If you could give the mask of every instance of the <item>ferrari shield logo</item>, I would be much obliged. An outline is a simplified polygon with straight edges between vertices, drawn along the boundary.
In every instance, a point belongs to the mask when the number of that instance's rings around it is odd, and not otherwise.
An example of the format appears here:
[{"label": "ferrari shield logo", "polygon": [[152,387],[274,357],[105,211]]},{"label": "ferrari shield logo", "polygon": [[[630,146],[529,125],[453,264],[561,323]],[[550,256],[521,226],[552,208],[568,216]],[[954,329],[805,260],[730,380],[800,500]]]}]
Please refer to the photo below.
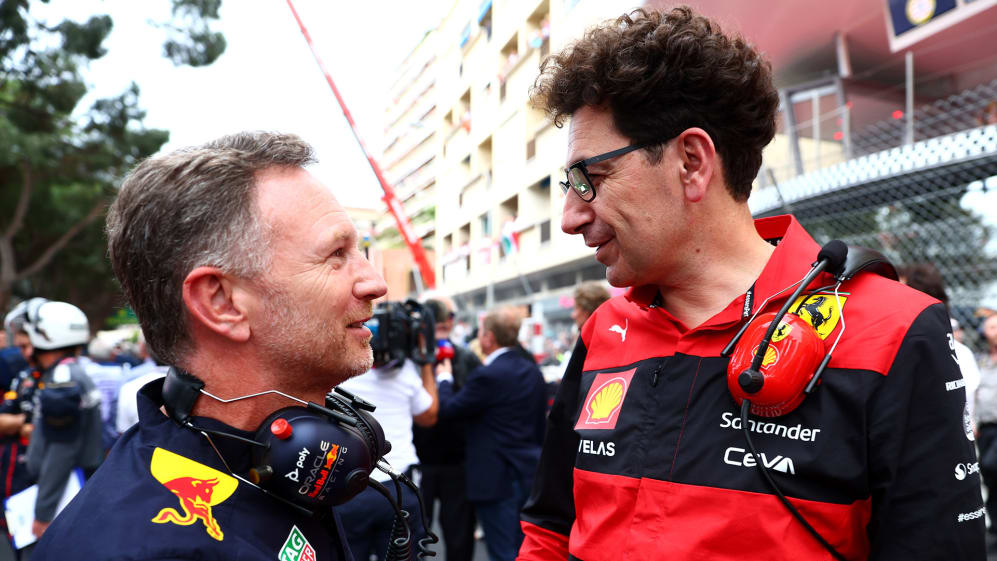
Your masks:
[{"label": "ferrari shield logo", "polygon": [[812,295],[799,297],[790,308],[790,312],[794,313],[812,325],[821,339],[826,339],[834,330],[838,323],[841,316],[841,311],[847,299],[847,294],[840,293],[836,296],[831,292],[819,292]]}]

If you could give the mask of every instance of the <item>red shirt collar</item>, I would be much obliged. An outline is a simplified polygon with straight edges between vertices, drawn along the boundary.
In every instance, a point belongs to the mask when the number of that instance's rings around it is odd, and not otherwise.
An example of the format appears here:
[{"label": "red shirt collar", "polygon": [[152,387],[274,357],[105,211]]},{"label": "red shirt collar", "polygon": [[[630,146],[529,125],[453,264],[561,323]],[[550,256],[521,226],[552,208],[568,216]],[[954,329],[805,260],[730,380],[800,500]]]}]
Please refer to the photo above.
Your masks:
[{"label": "red shirt collar", "polygon": [[[802,278],[808,272],[820,249],[820,247],[792,215],[780,215],[754,220],[756,230],[763,239],[779,242],[754,286],[753,310],[757,309],[764,300]],[[624,296],[627,300],[644,308],[649,308],[662,304],[657,286],[653,285],[631,287]],[[708,325],[741,320],[744,296],[741,296],[705,324]]]}]

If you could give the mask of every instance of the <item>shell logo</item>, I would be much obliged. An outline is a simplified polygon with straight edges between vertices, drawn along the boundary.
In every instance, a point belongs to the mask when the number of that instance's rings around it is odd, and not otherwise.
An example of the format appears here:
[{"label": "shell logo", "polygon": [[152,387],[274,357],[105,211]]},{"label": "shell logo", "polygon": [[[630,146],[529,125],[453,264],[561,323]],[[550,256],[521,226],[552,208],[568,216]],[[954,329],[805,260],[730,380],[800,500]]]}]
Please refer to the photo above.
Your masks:
[{"label": "shell logo", "polygon": [[[764,368],[777,363],[779,359],[779,351],[774,345],[770,344],[766,350],[765,354],[762,361],[761,367]],[[757,353],[758,347],[756,346],[752,351],[751,356],[753,356]]]},{"label": "shell logo", "polygon": [[609,418],[613,412],[622,402],[622,398],[624,394],[625,381],[618,378],[603,384],[602,388],[597,391],[593,399],[589,400],[587,407],[589,415],[588,422],[608,422]]},{"label": "shell logo", "polygon": [[624,372],[596,374],[594,379],[585,399],[583,408],[575,428],[580,429],[614,429],[626,397],[635,369]]}]

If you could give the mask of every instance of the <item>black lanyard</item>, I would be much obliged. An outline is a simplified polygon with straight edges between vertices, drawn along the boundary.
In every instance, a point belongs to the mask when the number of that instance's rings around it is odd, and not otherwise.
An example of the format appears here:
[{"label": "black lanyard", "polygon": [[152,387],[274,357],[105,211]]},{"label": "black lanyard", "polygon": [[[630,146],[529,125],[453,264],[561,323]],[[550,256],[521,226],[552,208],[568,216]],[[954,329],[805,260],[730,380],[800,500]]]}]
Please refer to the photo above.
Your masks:
[{"label": "black lanyard", "polygon": [[752,311],[754,296],[755,287],[753,283],[745,293],[744,304],[742,310],[742,319],[748,318],[752,315]]}]

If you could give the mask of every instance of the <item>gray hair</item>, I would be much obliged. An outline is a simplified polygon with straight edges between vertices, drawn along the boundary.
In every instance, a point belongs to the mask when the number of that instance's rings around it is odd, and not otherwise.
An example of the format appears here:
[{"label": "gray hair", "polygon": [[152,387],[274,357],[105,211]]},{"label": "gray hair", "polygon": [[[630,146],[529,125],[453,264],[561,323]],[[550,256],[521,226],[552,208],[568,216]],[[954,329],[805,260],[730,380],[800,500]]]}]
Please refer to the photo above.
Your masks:
[{"label": "gray hair", "polygon": [[262,271],[270,265],[269,234],[256,213],[256,179],[261,172],[272,168],[305,166],[316,161],[311,146],[295,135],[264,132],[243,132],[221,138],[200,146],[181,149],[169,154],[145,159],[126,177],[107,217],[107,230],[110,261],[127,299],[138,317],[149,346],[156,356],[170,364],[179,365],[194,346],[187,324],[188,313],[182,299],[182,284],[188,273],[198,266],[213,266],[233,275],[246,278]]}]

